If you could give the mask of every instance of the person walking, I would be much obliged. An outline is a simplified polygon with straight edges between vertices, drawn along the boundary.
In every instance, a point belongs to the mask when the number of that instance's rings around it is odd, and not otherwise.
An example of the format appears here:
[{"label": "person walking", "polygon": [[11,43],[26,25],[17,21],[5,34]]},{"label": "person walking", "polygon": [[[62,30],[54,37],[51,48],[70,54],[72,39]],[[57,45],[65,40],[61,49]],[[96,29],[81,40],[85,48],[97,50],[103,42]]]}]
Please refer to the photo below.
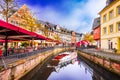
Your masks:
[{"label": "person walking", "polygon": [[1,49],[2,51],[2,56],[7,56],[5,49],[5,47],[3,45]]},{"label": "person walking", "polygon": [[0,59],[2,56],[2,46],[0,46]]}]

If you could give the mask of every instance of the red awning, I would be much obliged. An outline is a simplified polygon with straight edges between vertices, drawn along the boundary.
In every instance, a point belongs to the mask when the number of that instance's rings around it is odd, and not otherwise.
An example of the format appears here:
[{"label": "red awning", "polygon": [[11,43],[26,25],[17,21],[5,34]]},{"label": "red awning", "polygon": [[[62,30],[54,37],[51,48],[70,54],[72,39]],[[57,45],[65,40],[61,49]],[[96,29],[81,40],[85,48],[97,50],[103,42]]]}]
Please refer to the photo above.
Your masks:
[{"label": "red awning", "polygon": [[54,42],[54,40],[50,38],[46,38],[47,41],[50,42]]},{"label": "red awning", "polygon": [[62,43],[58,40],[54,40],[54,42],[58,43]]},{"label": "red awning", "polygon": [[3,21],[1,19],[0,22],[0,39],[5,39],[7,35],[7,38],[10,40],[33,40],[31,39],[38,40],[46,40],[50,42],[57,42],[60,43],[58,42],[60,41],[49,38],[46,37],[38,34],[34,32],[29,31],[25,29],[19,27],[11,24]]},{"label": "red awning", "polygon": [[0,39],[5,39],[7,35],[8,40],[9,39],[16,40],[29,40],[33,39],[38,40],[46,40],[46,38],[45,37],[38,34],[24,29],[17,26],[11,24],[3,21],[1,19],[0,22]]},{"label": "red awning", "polygon": [[34,32],[31,33],[34,35],[36,35],[35,39],[38,40],[46,40],[48,39],[44,36],[38,34]]},{"label": "red awning", "polygon": [[8,23],[1,20],[0,21],[0,27],[3,27],[1,28],[12,30],[17,31],[18,29],[18,27],[16,27],[13,25]]},{"label": "red awning", "polygon": [[46,39],[48,42],[52,42],[61,43],[59,40],[55,40],[50,38],[46,38]]},{"label": "red awning", "polygon": [[89,44],[89,41],[85,40],[82,40],[76,43],[77,48],[78,47],[81,45]]},{"label": "red awning", "polygon": [[[0,40],[0,43],[5,43],[5,40]],[[8,40],[8,42],[12,42],[12,40]]]}]

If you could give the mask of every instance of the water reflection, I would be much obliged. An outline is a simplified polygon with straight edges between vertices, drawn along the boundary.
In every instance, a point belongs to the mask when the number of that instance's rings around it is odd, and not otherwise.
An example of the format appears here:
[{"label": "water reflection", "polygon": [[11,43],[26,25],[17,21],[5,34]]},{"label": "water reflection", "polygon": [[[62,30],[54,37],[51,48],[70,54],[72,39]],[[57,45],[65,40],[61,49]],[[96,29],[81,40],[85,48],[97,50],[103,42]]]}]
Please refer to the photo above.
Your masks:
[{"label": "water reflection", "polygon": [[80,64],[77,60],[76,62],[72,64],[68,64],[68,65],[63,67],[58,71],[60,72],[52,72],[48,78],[48,80],[92,80],[92,76],[91,78],[92,74],[88,71],[89,69],[85,67],[84,66],[82,62]]},{"label": "water reflection", "polygon": [[78,59],[76,55],[76,59],[75,57],[65,61],[65,63],[63,60],[63,63],[58,62],[61,60],[57,60],[53,59],[49,62],[49,64],[45,66],[45,67],[40,70],[39,70],[37,74],[35,74],[34,78],[30,79],[33,80],[119,80],[120,78],[119,76],[114,75],[109,72],[107,72],[101,69],[101,68],[99,69],[98,67],[96,68],[92,66],[92,69],[90,65],[92,64],[88,62],[90,64],[88,67],[88,64],[87,64],[79,58]]},{"label": "water reflection", "polygon": [[[50,75],[47,80],[92,80],[93,70],[88,66],[84,63],[82,62],[78,59],[77,60],[77,56],[73,56],[75,57],[68,60],[65,60],[61,62],[59,62],[57,66],[53,67],[55,70],[56,71],[53,71]],[[59,61],[61,61],[60,59]],[[62,64],[59,64],[60,63]]]}]

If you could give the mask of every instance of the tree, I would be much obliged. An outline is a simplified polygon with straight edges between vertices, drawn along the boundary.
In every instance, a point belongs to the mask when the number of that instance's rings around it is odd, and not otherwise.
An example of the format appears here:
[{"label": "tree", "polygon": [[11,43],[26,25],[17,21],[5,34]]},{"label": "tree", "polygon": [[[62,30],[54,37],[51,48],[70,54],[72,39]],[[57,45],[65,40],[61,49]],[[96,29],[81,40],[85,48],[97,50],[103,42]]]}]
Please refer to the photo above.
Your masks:
[{"label": "tree", "polygon": [[38,29],[43,30],[42,25],[41,23],[36,23],[36,25]]},{"label": "tree", "polygon": [[30,44],[27,42],[22,42],[21,45],[22,47],[26,47]]},{"label": "tree", "polygon": [[35,29],[36,26],[35,21],[36,21],[34,17],[33,16],[29,16],[27,19],[27,24],[29,28],[29,29],[31,32],[36,31],[36,27]]},{"label": "tree", "polygon": [[58,35],[54,35],[53,38],[56,40],[60,40],[60,37]]},{"label": "tree", "polygon": [[8,22],[8,18],[15,12],[16,12],[16,10],[18,6],[16,0],[0,0],[0,12],[2,15],[4,19],[5,17],[6,22]]},{"label": "tree", "polygon": [[[44,26],[39,22],[37,23],[36,24],[37,30],[39,30],[43,32],[45,31],[44,28]],[[42,35],[44,35],[43,33]]]},{"label": "tree", "polygon": [[86,41],[93,42],[94,41],[93,37],[90,33],[86,33],[83,38],[83,40],[88,40]]}]

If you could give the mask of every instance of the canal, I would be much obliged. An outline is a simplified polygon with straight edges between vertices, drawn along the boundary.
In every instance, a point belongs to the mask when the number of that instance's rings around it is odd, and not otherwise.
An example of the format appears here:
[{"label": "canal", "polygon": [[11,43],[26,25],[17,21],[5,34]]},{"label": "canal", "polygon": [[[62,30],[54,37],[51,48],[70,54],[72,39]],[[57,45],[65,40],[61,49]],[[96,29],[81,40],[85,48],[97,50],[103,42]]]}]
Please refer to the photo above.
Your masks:
[{"label": "canal", "polygon": [[[95,64],[89,61],[84,58],[79,56],[75,56],[71,58],[69,55],[73,52],[71,52],[65,52],[60,54],[56,56],[47,62],[43,67],[38,70],[30,80],[120,80],[120,76],[117,75],[110,72]],[[69,57],[64,56],[60,57],[61,55],[61,54],[64,55],[62,54],[67,53],[67,56]],[[67,59],[69,60],[66,60]]]}]

